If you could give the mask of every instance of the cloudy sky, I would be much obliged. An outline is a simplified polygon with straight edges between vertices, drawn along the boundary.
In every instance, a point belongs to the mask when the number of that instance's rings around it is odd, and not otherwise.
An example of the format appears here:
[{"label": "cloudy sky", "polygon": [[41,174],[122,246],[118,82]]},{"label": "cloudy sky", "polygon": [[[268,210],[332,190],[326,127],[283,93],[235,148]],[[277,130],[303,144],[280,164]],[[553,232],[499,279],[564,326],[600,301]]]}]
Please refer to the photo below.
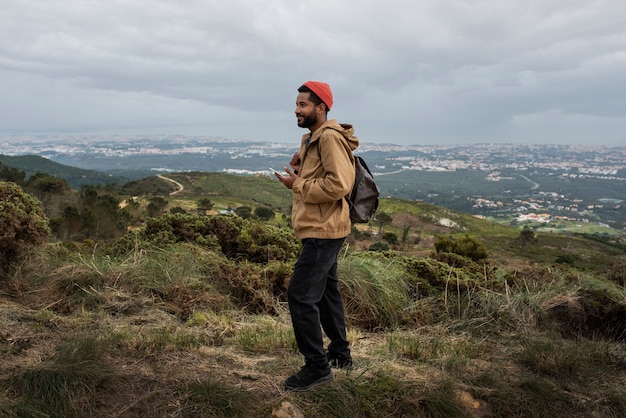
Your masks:
[{"label": "cloudy sky", "polygon": [[35,132],[173,133],[283,142],[297,141],[301,133],[293,114],[297,87],[309,79],[327,81],[333,89],[336,103],[328,116],[353,125],[362,142],[417,144],[498,142],[626,145],[626,0],[337,0],[298,1],[285,0],[0,0],[0,134]]}]

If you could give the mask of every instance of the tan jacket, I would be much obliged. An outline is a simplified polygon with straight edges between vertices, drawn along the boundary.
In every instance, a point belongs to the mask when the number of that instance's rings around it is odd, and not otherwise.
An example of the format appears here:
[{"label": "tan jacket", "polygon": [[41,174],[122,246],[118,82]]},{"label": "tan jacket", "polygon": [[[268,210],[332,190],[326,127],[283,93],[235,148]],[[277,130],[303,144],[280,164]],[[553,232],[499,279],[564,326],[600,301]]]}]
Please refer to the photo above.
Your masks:
[{"label": "tan jacket", "polygon": [[326,122],[312,134],[309,141],[309,134],[303,135],[300,149],[301,163],[299,177],[292,185],[293,196],[292,219],[295,234],[298,239],[311,238],[335,239],[345,237],[352,231],[348,205],[344,197],[350,193],[355,177],[353,152],[358,146],[359,142],[351,125],[338,123],[335,119]]}]

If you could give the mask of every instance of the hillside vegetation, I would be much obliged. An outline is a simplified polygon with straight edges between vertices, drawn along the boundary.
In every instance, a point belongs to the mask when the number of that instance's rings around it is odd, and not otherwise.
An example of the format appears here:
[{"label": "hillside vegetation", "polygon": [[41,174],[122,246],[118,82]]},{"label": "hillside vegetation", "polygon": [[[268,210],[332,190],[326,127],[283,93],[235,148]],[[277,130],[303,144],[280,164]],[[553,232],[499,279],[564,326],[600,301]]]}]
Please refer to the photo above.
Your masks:
[{"label": "hillside vegetation", "polygon": [[33,155],[17,156],[8,156],[0,154],[0,168],[3,164],[5,167],[14,168],[22,171],[29,177],[37,173],[43,173],[66,180],[69,185],[74,188],[79,188],[85,185],[104,185],[117,182],[123,182],[127,180],[122,177],[96,171],[83,169],[62,164],[55,162],[43,157]]},{"label": "hillside vegetation", "polygon": [[[0,416],[15,417],[478,417],[620,417],[626,415],[626,255],[622,240],[597,236],[543,233],[500,225],[421,202],[382,198],[376,221],[355,227],[340,255],[339,269],[356,369],[337,372],[335,381],[303,393],[284,392],[281,382],[301,366],[286,305],[286,287],[300,246],[289,225],[290,192],[272,178],[232,176],[212,173],[181,173],[166,176],[182,186],[161,178],[149,178],[111,188],[91,188],[49,196],[48,207],[55,208],[52,239],[42,245],[23,248],[0,278]],[[60,200],[65,199],[73,192],[78,218],[73,234],[68,234]],[[92,218],[118,222],[103,235],[103,223],[81,224]]]}]

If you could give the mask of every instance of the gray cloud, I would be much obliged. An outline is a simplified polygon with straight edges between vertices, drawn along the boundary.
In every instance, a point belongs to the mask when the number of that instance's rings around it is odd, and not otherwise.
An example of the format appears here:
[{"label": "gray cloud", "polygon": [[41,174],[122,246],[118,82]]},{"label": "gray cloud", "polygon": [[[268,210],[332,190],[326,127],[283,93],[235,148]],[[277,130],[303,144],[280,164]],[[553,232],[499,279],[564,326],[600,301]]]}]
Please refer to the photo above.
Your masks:
[{"label": "gray cloud", "polygon": [[626,91],[626,4],[619,0],[528,0],[455,0],[321,1],[303,3],[286,0],[185,1],[147,0],[122,1],[42,0],[3,0],[0,27],[0,125],[2,131],[83,130],[170,132],[265,140],[293,140],[301,134],[292,115],[296,89],[307,78],[329,81],[337,99],[331,116],[354,124],[362,140],[399,143],[476,142],[553,142],[625,144],[626,112],[622,91]]}]

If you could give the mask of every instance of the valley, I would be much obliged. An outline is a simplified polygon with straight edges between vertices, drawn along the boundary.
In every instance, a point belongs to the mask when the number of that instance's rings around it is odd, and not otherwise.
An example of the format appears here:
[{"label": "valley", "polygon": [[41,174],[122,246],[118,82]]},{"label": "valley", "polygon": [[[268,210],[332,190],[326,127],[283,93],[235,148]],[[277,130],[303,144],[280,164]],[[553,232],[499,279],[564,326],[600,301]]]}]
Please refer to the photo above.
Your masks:
[{"label": "valley", "polygon": [[[623,233],[626,222],[626,147],[611,147],[570,145],[475,144],[457,145],[414,145],[374,144],[363,142],[356,152],[364,157],[373,171],[383,196],[427,202],[510,225],[530,225],[534,228],[580,230],[591,230],[595,233],[608,234]],[[9,156],[37,155],[61,164],[106,173],[112,183],[173,172],[219,172],[240,175],[270,175],[266,167],[283,167],[297,148],[297,143],[259,142],[211,137],[192,137],[171,135],[139,136],[38,136],[0,137],[2,153]]]}]

